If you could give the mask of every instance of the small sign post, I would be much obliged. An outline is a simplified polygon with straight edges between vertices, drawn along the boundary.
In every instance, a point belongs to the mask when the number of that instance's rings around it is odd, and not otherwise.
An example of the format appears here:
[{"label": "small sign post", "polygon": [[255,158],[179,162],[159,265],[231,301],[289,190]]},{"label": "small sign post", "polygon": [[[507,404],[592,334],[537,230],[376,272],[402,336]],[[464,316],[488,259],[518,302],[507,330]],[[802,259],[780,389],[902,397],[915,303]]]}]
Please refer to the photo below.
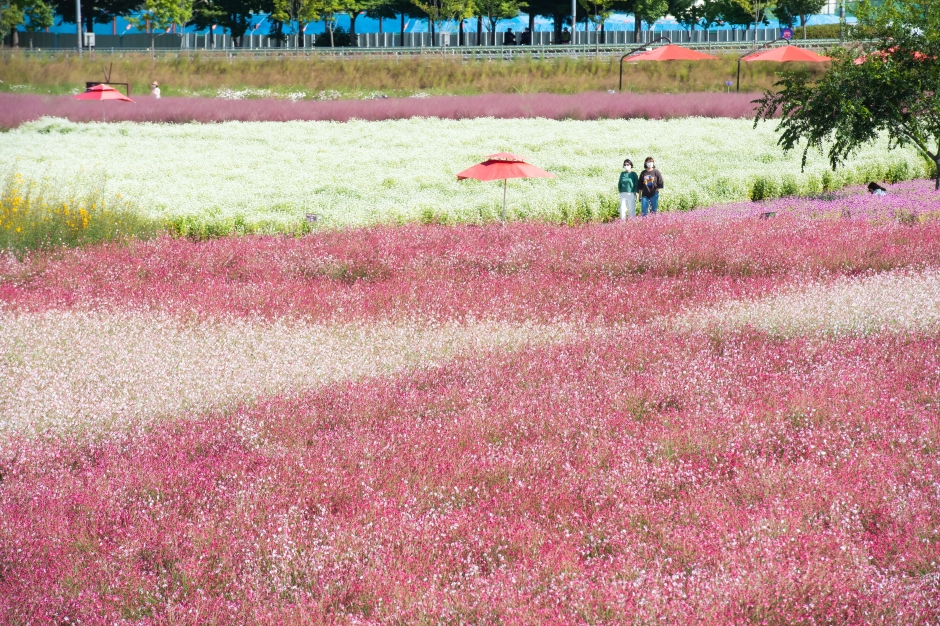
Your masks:
[{"label": "small sign post", "polygon": [[793,33],[792,29],[788,28],[784,28],[781,32],[781,38],[786,40],[789,42],[793,37]]}]

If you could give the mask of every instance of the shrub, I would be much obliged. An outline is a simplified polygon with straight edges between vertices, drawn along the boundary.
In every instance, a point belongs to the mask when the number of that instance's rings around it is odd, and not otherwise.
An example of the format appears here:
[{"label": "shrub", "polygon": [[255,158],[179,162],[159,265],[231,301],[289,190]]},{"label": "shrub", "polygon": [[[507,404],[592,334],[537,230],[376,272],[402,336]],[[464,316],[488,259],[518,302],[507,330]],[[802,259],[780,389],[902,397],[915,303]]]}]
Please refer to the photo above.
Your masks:
[{"label": "shrub", "polygon": [[119,197],[107,199],[98,191],[83,194],[69,193],[59,195],[51,191],[48,184],[25,180],[21,174],[11,174],[0,193],[0,249],[20,251],[61,246],[73,246],[132,237],[151,237],[161,229],[157,223],[140,215],[127,201]]}]

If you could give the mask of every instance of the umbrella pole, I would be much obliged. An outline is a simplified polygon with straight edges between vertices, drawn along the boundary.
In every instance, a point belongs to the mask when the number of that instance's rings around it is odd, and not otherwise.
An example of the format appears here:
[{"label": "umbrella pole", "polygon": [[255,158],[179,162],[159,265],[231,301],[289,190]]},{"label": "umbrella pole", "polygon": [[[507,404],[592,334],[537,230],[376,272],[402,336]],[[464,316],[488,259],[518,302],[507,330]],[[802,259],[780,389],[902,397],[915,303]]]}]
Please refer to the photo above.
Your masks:
[{"label": "umbrella pole", "polygon": [[503,205],[501,218],[504,223],[506,219],[505,212],[506,214],[506,192],[508,183],[508,179],[504,179],[504,190]]}]

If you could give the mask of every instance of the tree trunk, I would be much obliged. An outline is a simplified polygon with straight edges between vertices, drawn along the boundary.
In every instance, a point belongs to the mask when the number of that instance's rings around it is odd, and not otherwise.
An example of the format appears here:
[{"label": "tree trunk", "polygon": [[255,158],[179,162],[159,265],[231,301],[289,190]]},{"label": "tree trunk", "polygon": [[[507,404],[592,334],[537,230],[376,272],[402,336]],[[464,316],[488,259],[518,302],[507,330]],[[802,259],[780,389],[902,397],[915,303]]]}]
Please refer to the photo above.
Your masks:
[{"label": "tree trunk", "polygon": [[354,11],[349,12],[350,22],[350,28],[349,33],[352,46],[356,47],[358,44],[356,38],[356,34],[355,23],[358,16],[358,12]]},{"label": "tree trunk", "polygon": [[463,18],[460,18],[459,25],[458,46],[464,46],[464,27]]},{"label": "tree trunk", "polygon": [[807,15],[802,15],[800,16],[801,20],[802,27],[803,33],[803,37],[804,41],[807,39],[806,28]]},{"label": "tree trunk", "polygon": [[477,15],[477,22],[478,46],[483,46],[483,19],[482,15]]},{"label": "tree trunk", "polygon": [[404,40],[405,30],[405,15],[403,11],[400,15],[400,29],[401,43],[401,47],[404,47],[404,43],[405,39]]},{"label": "tree trunk", "polygon": [[535,16],[534,12],[529,12],[528,19],[528,25],[530,36],[530,40],[529,44],[534,46],[534,40]]},{"label": "tree trunk", "polygon": [[635,45],[639,45],[641,42],[640,40],[642,36],[642,18],[639,14],[635,13],[634,14],[635,19],[634,42]]}]

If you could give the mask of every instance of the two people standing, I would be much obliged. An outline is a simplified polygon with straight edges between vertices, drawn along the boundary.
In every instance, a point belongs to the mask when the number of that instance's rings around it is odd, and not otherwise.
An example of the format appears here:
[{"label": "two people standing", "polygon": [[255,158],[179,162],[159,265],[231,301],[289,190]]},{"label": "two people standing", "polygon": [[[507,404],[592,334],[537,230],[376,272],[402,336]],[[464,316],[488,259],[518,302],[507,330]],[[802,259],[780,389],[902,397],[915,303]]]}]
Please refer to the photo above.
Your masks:
[{"label": "two people standing", "polygon": [[663,189],[664,185],[662,174],[655,166],[655,160],[650,156],[644,162],[644,170],[638,174],[633,171],[633,165],[629,158],[625,160],[618,184],[620,195],[620,217],[622,221],[626,221],[628,214],[631,218],[636,216],[636,197],[639,192],[641,204],[641,215],[645,217],[649,213],[657,213],[658,209],[659,190]]}]

